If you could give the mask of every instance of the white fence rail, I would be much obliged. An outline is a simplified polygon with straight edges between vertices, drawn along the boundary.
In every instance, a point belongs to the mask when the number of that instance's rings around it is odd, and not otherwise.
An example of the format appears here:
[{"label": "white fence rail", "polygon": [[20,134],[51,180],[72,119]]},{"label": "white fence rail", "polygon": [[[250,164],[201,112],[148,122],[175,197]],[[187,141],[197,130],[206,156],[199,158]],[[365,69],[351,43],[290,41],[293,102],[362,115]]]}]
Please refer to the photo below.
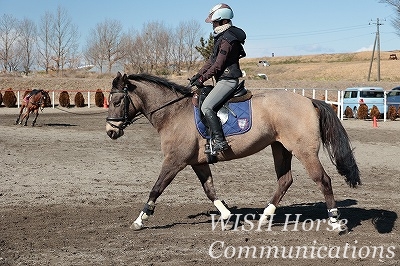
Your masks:
[{"label": "white fence rail", "polygon": [[[303,96],[312,97],[310,98],[323,100],[329,104],[337,105],[337,115],[340,120],[344,120],[344,114],[345,108],[343,102],[344,90],[325,89],[321,88],[259,88],[262,90],[282,90],[291,91],[295,93],[301,94]],[[387,119],[387,91],[384,94],[384,101],[383,120],[386,121]],[[400,104],[399,102],[394,104]]]},{"label": "white fence rail", "polygon": [[[342,121],[344,118],[344,111],[343,100],[344,90],[340,90],[317,88],[251,88],[249,89],[262,90],[281,90],[292,91],[293,93],[297,93],[310,98],[323,100],[329,104],[337,105],[337,115]],[[84,95],[88,95],[85,98],[85,104],[87,104],[87,108],[91,108],[91,106],[95,106],[94,97],[95,91],[88,91],[86,92],[80,92]],[[53,91],[49,92],[51,99],[52,107],[55,108],[56,102],[58,102],[57,96],[56,94],[60,95],[60,91]],[[388,120],[387,119],[387,91],[384,94],[384,113],[383,111],[384,121]],[[16,91],[17,95],[17,105],[19,109],[21,102],[21,94],[24,91]],[[67,92],[71,95],[78,92],[76,91]],[[103,91],[105,99],[107,97],[107,91]]]}]

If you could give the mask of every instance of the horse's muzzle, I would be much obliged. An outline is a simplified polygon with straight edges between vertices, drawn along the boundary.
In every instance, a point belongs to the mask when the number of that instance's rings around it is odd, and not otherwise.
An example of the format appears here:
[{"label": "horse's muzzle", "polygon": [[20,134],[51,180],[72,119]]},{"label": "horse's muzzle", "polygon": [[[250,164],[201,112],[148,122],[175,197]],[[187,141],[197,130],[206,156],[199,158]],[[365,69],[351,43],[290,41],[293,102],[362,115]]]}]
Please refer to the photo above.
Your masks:
[{"label": "horse's muzzle", "polygon": [[106,125],[106,132],[108,136],[112,139],[116,139],[124,135],[124,133],[123,129],[120,129],[116,127],[111,126],[108,122]]}]

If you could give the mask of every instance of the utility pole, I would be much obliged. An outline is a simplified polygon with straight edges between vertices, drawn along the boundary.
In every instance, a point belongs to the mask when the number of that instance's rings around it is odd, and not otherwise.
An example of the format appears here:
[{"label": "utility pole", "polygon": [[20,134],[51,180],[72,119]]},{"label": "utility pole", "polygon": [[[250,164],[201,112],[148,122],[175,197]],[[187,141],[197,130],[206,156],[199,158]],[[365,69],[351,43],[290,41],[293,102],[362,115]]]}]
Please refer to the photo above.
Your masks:
[{"label": "utility pole", "polygon": [[[377,48],[377,59],[378,63],[377,72],[377,81],[380,81],[380,39],[379,26],[382,25],[384,25],[379,22],[379,18],[377,18],[377,22],[371,24],[376,24],[377,25],[377,29],[376,33],[375,40],[373,48],[372,56],[369,69],[368,77],[368,81],[370,81],[370,77],[372,66],[372,65],[374,58],[374,54],[376,46]],[[370,24],[372,23],[368,23]]]}]

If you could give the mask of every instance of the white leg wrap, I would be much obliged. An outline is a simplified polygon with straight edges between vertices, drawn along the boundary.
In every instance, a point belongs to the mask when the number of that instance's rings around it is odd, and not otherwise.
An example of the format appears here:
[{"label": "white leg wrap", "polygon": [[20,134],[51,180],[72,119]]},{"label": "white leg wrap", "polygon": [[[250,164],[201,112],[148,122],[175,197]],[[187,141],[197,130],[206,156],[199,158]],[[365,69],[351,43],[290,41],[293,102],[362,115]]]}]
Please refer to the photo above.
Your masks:
[{"label": "white leg wrap", "polygon": [[264,209],[263,213],[260,218],[259,223],[263,225],[266,224],[270,216],[274,214],[276,209],[276,207],[272,204],[268,204],[268,206]]},{"label": "white leg wrap", "polygon": [[221,218],[224,220],[228,219],[230,217],[231,213],[224,205],[220,200],[216,200],[212,203],[214,203],[214,205],[218,210],[221,214]]},{"label": "white leg wrap", "polygon": [[143,228],[143,220],[147,219],[148,217],[142,210],[138,217],[131,226],[130,228],[135,230],[139,230]]},{"label": "white leg wrap", "polygon": [[336,208],[332,208],[334,209],[328,209],[328,213],[329,219],[331,223],[336,223],[338,222],[338,218],[339,216],[338,209]]}]

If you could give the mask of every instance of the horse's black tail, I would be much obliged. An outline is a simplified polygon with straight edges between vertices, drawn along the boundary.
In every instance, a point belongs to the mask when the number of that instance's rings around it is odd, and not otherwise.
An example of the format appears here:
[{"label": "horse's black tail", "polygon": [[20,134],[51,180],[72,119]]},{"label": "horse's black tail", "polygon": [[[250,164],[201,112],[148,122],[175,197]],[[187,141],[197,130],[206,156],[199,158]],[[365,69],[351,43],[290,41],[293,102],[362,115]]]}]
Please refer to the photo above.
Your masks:
[{"label": "horse's black tail", "polygon": [[313,104],[319,111],[320,132],[323,145],[327,151],[332,162],[336,166],[337,172],[346,178],[346,183],[351,187],[356,187],[361,184],[358,167],[353,152],[348,135],[341,122],[335,113],[332,107],[323,101],[314,99],[311,100]]}]

